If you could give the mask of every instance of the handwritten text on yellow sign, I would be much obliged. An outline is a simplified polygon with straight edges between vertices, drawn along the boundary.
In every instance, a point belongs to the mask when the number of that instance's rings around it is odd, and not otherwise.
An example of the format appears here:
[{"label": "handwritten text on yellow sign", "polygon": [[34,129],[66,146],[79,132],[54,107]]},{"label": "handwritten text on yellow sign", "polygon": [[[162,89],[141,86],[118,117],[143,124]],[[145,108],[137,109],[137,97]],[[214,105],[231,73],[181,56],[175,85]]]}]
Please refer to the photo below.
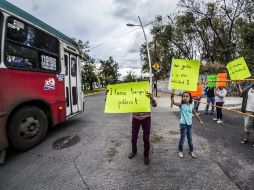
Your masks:
[{"label": "handwritten text on yellow sign", "polygon": [[197,90],[197,85],[199,72],[200,62],[197,60],[191,60],[177,59],[173,59],[172,64],[172,73],[171,88],[174,89],[182,90],[195,91]]},{"label": "handwritten text on yellow sign", "polygon": [[246,63],[243,57],[241,57],[237,59],[228,63],[226,67],[228,70],[231,80],[242,80],[246,78],[251,76],[250,72]]},{"label": "handwritten text on yellow sign", "polygon": [[105,113],[120,113],[139,112],[150,112],[150,101],[149,97],[147,97],[146,93],[149,92],[149,82],[145,81],[143,82],[135,82],[119,84],[114,85],[110,85],[107,87],[108,91],[105,108]]}]

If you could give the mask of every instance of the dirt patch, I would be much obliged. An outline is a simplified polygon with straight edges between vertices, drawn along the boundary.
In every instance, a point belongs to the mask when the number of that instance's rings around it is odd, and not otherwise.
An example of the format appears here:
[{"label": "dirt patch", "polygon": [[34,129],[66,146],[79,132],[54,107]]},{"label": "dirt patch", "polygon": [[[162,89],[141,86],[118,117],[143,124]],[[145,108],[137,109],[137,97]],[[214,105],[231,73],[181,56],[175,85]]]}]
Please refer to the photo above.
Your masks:
[{"label": "dirt patch", "polygon": [[169,134],[171,136],[179,135],[179,131],[171,130],[166,133]]},{"label": "dirt patch", "polygon": [[158,134],[152,134],[151,138],[150,139],[151,142],[154,143],[159,143],[163,140],[163,136],[162,136]]},{"label": "dirt patch", "polygon": [[120,140],[111,140],[109,145],[108,146],[105,156],[106,160],[107,159],[110,163],[116,155],[116,154],[120,152],[116,149],[121,146],[121,142],[118,141]]}]

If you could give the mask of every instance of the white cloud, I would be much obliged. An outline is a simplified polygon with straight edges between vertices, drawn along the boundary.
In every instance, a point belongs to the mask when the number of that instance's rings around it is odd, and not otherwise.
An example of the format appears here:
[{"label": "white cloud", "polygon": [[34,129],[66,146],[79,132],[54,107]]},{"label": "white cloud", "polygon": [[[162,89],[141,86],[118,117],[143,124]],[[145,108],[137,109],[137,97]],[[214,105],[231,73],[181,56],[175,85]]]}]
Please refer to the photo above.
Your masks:
[{"label": "white cloud", "polygon": [[[138,15],[141,17],[143,24],[151,22],[158,15],[166,16],[174,11],[178,0],[141,0],[139,1],[133,0],[71,0],[10,0],[8,1],[21,8],[62,32],[68,36],[90,42],[90,46],[93,47],[109,40],[110,42],[92,50],[90,53],[95,59],[107,59],[111,56],[118,62],[121,69],[125,68],[140,69],[142,65],[140,58],[139,50],[143,42],[144,44],[144,37],[141,29],[138,29],[128,34],[125,33],[136,28],[131,28],[126,26],[127,23],[139,24]],[[146,27],[145,30],[149,41],[151,37],[149,34],[149,27]],[[124,35],[120,37],[119,35]]]},{"label": "white cloud", "polygon": [[132,72],[138,77],[142,76],[141,75],[141,69],[137,69],[127,68],[123,68],[119,69],[119,71],[120,75],[121,73],[120,80],[124,80],[123,79],[127,74],[127,73],[131,71]]}]

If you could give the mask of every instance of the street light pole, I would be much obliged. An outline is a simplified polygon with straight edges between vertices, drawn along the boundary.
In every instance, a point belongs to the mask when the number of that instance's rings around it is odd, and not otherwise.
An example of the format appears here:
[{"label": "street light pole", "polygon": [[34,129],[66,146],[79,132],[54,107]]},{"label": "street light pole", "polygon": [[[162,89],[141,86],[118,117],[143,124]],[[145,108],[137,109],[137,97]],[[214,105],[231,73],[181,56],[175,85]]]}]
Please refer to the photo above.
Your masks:
[{"label": "street light pole", "polygon": [[153,94],[152,81],[152,68],[150,54],[147,40],[143,25],[139,16],[138,17],[140,24],[141,25],[127,24],[127,26],[141,26],[144,36],[145,40],[146,46],[148,57],[149,64],[149,68],[150,72],[149,70],[150,76],[150,93]]}]

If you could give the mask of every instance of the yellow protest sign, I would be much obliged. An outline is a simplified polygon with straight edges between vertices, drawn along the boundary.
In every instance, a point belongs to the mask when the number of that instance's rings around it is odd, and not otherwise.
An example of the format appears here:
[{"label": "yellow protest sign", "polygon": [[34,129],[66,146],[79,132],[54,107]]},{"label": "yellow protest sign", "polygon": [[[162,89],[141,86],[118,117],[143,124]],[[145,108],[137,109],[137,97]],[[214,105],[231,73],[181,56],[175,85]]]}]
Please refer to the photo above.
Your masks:
[{"label": "yellow protest sign", "polygon": [[150,112],[150,98],[146,96],[146,93],[149,92],[150,88],[148,80],[143,82],[135,82],[118,84],[114,85],[110,85],[107,87],[108,91],[106,100],[105,109],[105,113],[119,113],[140,112]]},{"label": "yellow protest sign", "polygon": [[192,91],[196,91],[197,89],[198,77],[199,73],[200,63],[198,60],[191,60],[177,59],[173,59],[172,62],[172,67],[171,74],[172,72],[171,83],[171,89],[183,90]]},{"label": "yellow protest sign", "polygon": [[228,63],[226,67],[228,70],[231,80],[242,80],[246,78],[251,76],[250,72],[246,63],[243,57],[241,57],[237,59]]}]

